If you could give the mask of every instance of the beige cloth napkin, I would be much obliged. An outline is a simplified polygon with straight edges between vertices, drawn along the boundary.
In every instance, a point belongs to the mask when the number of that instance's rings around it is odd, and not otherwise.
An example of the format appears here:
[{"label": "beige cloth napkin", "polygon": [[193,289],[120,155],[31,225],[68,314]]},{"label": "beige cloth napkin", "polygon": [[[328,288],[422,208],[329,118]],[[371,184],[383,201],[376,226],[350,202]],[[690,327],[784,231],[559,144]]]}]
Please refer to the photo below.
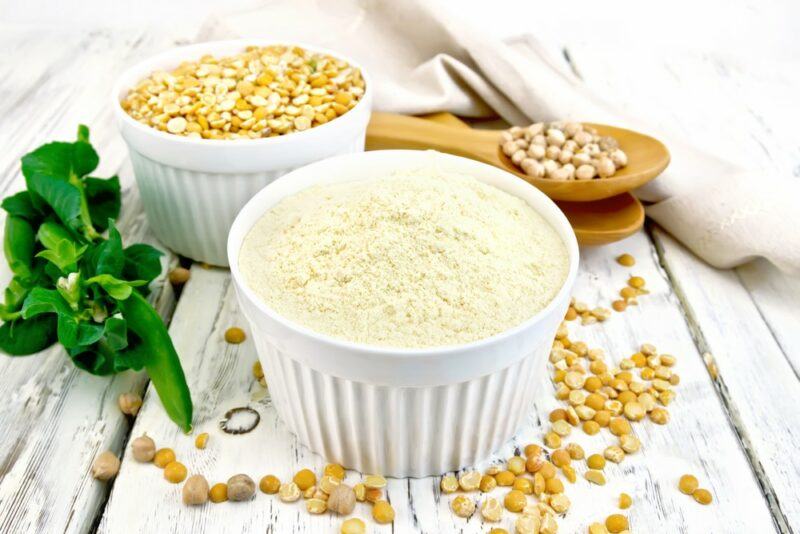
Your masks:
[{"label": "beige cloth napkin", "polygon": [[272,0],[260,8],[219,16],[208,21],[198,36],[201,41],[236,37],[267,38],[299,42],[334,49],[359,61],[374,79],[376,90],[375,106],[378,110],[412,114],[447,111],[466,117],[489,117],[498,115],[512,124],[527,124],[535,121],[567,119],[607,123],[640,130],[660,138],[668,147],[673,158],[669,168],[661,176],[635,193],[650,204],[646,213],[696,254],[718,268],[730,268],[762,255],[784,271],[800,272],[800,218],[797,207],[800,185],[796,179],[763,176],[760,172],[747,172],[683,143],[675,135],[649,127],[645,120],[629,117],[593,94],[530,34],[500,42],[434,0]]}]

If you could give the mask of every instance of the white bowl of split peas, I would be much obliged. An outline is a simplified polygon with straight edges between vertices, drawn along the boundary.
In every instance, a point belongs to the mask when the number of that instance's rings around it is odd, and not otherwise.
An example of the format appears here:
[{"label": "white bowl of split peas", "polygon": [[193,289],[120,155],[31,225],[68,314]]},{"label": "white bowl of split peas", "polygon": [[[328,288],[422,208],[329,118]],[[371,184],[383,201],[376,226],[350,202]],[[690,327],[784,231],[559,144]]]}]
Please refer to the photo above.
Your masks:
[{"label": "white bowl of split peas", "polygon": [[274,43],[266,40],[250,39],[202,43],[173,49],[136,64],[120,76],[112,92],[112,106],[122,136],[127,143],[145,211],[155,234],[167,247],[184,256],[214,265],[227,266],[225,245],[229,229],[238,211],[254,194],[275,179],[300,166],[335,155],[363,151],[373,92],[369,77],[356,62],[337,53],[306,45]]}]

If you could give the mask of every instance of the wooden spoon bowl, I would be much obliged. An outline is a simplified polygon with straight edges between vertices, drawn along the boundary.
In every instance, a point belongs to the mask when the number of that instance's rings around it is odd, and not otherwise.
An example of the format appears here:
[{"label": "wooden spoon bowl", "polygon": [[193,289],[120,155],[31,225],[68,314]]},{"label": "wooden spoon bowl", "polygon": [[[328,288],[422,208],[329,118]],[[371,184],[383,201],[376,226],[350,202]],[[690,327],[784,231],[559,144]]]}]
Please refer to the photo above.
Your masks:
[{"label": "wooden spoon bowl", "polygon": [[597,129],[600,135],[614,137],[628,157],[628,165],[620,170],[612,177],[599,179],[559,181],[528,176],[512,163],[499,147],[500,131],[463,128],[453,124],[394,114],[374,112],[367,131],[367,149],[408,148],[437,150],[470,158],[503,168],[536,186],[552,199],[579,202],[591,201],[613,197],[634,189],[658,176],[669,165],[670,157],[667,147],[654,138],[631,130],[605,125],[585,123]]}]

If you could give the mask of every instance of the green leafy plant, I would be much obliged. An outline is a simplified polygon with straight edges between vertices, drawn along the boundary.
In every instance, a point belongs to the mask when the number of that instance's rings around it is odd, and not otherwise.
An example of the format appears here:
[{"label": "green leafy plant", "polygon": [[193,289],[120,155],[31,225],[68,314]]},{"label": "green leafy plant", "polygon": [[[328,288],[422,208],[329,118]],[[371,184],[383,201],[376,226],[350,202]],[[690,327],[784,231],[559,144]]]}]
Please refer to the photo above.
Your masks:
[{"label": "green leafy plant", "polygon": [[4,252],[13,277],[5,291],[4,302],[0,308],[0,350],[11,356],[23,356],[38,352],[57,342],[61,344],[76,366],[95,375],[107,375],[131,369],[146,369],[170,418],[185,431],[191,430],[192,401],[180,361],[162,319],[146,299],[149,284],[161,273],[161,252],[149,245],[137,244],[125,247],[114,223],[119,214],[121,203],[120,185],[117,176],[105,179],[89,176],[97,167],[99,158],[89,141],[89,128],[80,125],[76,142],[53,142],[40,147],[22,158],[22,170],[28,189],[4,199],[0,205],[7,213],[4,238]]}]

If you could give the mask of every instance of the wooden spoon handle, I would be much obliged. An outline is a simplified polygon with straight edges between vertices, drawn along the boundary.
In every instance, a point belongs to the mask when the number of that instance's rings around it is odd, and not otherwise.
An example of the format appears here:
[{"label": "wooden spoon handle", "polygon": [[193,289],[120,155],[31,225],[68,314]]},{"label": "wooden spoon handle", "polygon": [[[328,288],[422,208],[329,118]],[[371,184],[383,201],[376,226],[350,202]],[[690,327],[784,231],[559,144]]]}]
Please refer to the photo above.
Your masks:
[{"label": "wooden spoon handle", "polygon": [[479,130],[457,127],[413,117],[381,112],[373,112],[367,131],[366,150],[391,149],[432,149],[473,159],[494,165],[502,166],[498,156],[499,131]]}]

